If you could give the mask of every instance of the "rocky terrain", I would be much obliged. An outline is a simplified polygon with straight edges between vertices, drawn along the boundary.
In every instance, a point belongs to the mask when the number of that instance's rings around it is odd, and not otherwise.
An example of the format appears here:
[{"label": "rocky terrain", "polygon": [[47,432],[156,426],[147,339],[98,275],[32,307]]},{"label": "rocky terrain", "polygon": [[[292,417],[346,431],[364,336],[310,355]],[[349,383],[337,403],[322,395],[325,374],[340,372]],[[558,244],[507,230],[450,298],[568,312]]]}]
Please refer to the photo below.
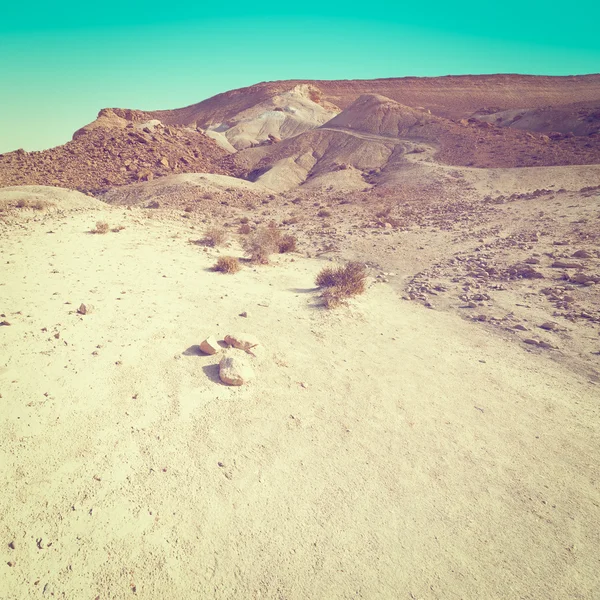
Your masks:
[{"label": "rocky terrain", "polygon": [[0,186],[29,185],[47,185],[70,188],[91,193],[137,181],[144,181],[174,173],[189,172],[208,172],[220,174],[230,173],[223,161],[230,153],[202,133],[187,127],[167,126],[154,122],[140,122],[137,127],[135,122],[118,118],[110,111],[102,111],[99,119],[100,126],[84,128],[75,133],[73,140],[62,146],[38,152],[25,152],[20,150],[0,155]]},{"label": "rocky terrain", "polygon": [[271,171],[262,182],[279,191],[300,185],[328,173],[336,186],[357,189],[363,182],[386,185],[390,175],[406,169],[407,153],[433,150],[437,162],[448,165],[493,168],[600,164],[600,78],[596,75],[572,77],[535,77],[498,75],[490,76],[334,82],[291,81],[267,83],[228,92],[183,109],[149,112],[127,109],[103,109],[96,120],[75,132],[72,142],[43,152],[16,151],[0,156],[0,185],[56,185],[88,192],[101,192],[111,187],[175,173],[206,172],[255,179]]},{"label": "rocky terrain", "polygon": [[[13,152],[0,157],[0,401],[4,409],[0,421],[0,539],[0,596],[9,600],[43,597],[86,598],[398,598],[444,600],[448,598],[597,598],[599,590],[600,338],[600,165],[597,105],[600,100],[600,77],[538,78],[510,75],[338,82],[274,82],[228,92],[186,109],[154,112],[108,108],[64,146],[37,153]],[[322,275],[355,265],[365,274],[357,292],[327,305]],[[258,242],[268,261],[253,260]]]}]

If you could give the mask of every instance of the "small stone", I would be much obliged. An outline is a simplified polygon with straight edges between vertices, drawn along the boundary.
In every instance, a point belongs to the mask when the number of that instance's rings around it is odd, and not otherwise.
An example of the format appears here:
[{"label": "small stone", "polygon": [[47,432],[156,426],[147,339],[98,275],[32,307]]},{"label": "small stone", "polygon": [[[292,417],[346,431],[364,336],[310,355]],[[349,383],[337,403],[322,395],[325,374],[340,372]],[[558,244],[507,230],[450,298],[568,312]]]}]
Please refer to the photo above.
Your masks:
[{"label": "small stone", "polygon": [[241,315],[238,316],[245,318],[249,318],[249,313],[246,311],[245,311],[239,314]]},{"label": "small stone", "polygon": [[233,347],[244,351],[252,354],[252,352],[259,344],[258,340],[253,336],[242,333],[237,334],[233,334],[225,336],[224,341],[229,345]]},{"label": "small stone", "polygon": [[11,326],[11,323],[5,320],[4,320],[0,322],[0,326]]},{"label": "small stone", "polygon": [[558,324],[554,322],[545,322],[540,325],[540,329],[541,328],[545,330],[552,331],[558,328]]},{"label": "small stone", "polygon": [[560,261],[556,261],[550,266],[553,268],[559,268],[576,269],[580,269],[584,266],[581,263],[573,262],[562,261],[558,260]]},{"label": "small stone", "polygon": [[221,359],[219,366],[219,375],[222,382],[228,385],[236,386],[240,386],[254,378],[254,372],[246,357],[240,353],[229,353]]},{"label": "small stone", "polygon": [[206,354],[213,355],[220,352],[221,348],[218,343],[216,339],[212,335],[203,341],[200,345],[200,350]]},{"label": "small stone", "polygon": [[595,277],[584,273],[577,273],[569,277],[569,281],[576,283],[585,285],[589,283],[594,283],[596,279]]},{"label": "small stone", "polygon": [[591,253],[585,250],[577,250],[572,256],[572,257],[579,258],[590,258],[592,257]]},{"label": "small stone", "polygon": [[94,311],[94,307],[93,306],[88,304],[88,305],[82,303],[78,309],[77,312],[82,315],[85,315],[90,314]]},{"label": "small stone", "polygon": [[526,344],[537,346],[539,345],[539,342],[533,339],[528,338],[523,340],[523,342]]},{"label": "small stone", "polygon": [[554,349],[554,346],[549,343],[545,341],[542,340],[538,342],[538,346],[545,349]]}]

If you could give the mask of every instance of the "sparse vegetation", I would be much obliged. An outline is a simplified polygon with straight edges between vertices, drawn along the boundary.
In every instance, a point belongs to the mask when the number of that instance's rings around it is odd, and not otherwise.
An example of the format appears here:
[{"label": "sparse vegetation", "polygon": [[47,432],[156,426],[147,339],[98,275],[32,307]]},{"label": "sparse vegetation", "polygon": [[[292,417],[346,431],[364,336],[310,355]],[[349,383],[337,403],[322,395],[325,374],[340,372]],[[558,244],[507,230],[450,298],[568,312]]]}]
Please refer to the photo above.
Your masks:
[{"label": "sparse vegetation", "polygon": [[222,245],[226,242],[227,238],[227,233],[225,229],[221,227],[217,226],[213,226],[206,229],[203,240],[204,245],[212,247],[217,247]]},{"label": "sparse vegetation", "polygon": [[376,217],[379,218],[383,219],[388,218],[390,214],[392,209],[391,205],[389,205],[381,209],[376,213]]},{"label": "sparse vegetation", "polygon": [[21,198],[16,203],[16,208],[31,208],[35,210],[43,210],[50,206],[50,203],[42,199],[32,200]]},{"label": "sparse vegetation", "polygon": [[324,307],[333,308],[340,305],[348,298],[364,293],[366,286],[366,281],[367,271],[364,264],[356,262],[351,262],[342,267],[325,267],[317,276],[316,281],[316,285],[321,288],[325,288],[321,295]]},{"label": "sparse vegetation", "polygon": [[297,248],[297,239],[294,235],[290,234],[284,234],[279,241],[279,252],[282,253],[294,252]]},{"label": "sparse vegetation", "polygon": [[242,269],[238,259],[236,257],[228,256],[222,256],[218,258],[218,259],[213,268],[216,271],[229,274],[233,274],[238,272]]},{"label": "sparse vegetation", "polygon": [[247,223],[242,223],[237,232],[243,235],[248,235],[252,230],[251,226]]},{"label": "sparse vegetation", "polygon": [[109,225],[107,222],[103,221],[97,221],[96,224],[95,228],[91,232],[95,234],[104,234],[108,233],[109,229]]},{"label": "sparse vegetation", "polygon": [[279,251],[279,245],[281,238],[281,233],[278,229],[271,227],[261,227],[251,235],[244,239],[242,245],[247,255],[251,261],[257,264],[269,264],[270,255]]}]

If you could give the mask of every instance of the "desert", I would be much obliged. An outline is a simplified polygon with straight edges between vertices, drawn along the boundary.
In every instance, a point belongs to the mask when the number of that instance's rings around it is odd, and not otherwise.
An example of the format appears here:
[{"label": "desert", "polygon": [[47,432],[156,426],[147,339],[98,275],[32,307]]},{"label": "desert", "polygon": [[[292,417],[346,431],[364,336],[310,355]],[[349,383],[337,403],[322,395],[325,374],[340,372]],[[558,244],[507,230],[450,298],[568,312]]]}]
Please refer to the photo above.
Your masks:
[{"label": "desert", "polygon": [[295,80],[268,82],[226,92],[185,108],[155,111],[106,107],[64,145],[40,151],[15,150],[0,155],[0,476],[0,597],[5,598],[219,598],[595,599],[600,591],[600,76],[477,75],[333,81]]}]

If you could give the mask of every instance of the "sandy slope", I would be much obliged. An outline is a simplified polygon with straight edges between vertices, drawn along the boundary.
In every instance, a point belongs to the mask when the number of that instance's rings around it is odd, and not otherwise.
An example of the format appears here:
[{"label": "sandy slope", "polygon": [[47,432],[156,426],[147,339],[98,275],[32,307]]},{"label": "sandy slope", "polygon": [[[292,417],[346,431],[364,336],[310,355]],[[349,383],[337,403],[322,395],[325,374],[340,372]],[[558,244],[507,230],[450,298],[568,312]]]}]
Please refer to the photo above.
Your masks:
[{"label": "sandy slope", "polygon": [[[12,326],[0,328],[1,457],[0,596],[12,600],[37,597],[92,598],[531,598],[597,598],[599,594],[598,391],[588,381],[456,317],[401,301],[389,285],[375,284],[349,308],[327,313],[314,306],[313,279],[323,263],[303,258],[279,258],[274,265],[227,276],[207,271],[216,256],[187,243],[190,227],[148,220],[140,210],[99,212],[32,221],[0,240],[3,263],[0,308]],[[254,363],[259,377],[249,386],[233,390],[218,383],[215,358],[198,355],[197,344],[208,334],[224,335],[239,329],[259,336],[264,346]],[[100,216],[127,229],[104,236],[85,233]],[[95,313],[81,317],[74,311],[81,302],[95,304]]]}]

